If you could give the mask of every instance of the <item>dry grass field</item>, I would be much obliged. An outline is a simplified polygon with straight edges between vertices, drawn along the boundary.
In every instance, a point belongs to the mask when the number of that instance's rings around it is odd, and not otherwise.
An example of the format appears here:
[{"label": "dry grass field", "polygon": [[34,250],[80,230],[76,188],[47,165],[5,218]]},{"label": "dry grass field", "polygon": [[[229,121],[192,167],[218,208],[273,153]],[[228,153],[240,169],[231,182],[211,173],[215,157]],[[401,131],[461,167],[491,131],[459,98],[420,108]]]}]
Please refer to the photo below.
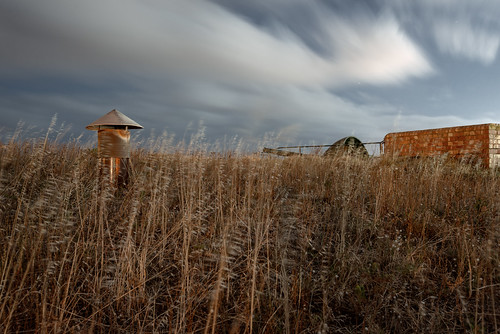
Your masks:
[{"label": "dry grass field", "polygon": [[313,156],[284,158],[228,153],[218,155],[179,149],[169,153],[132,152],[133,172],[127,189],[114,189],[99,184],[96,150],[51,143],[15,142],[0,147],[0,332],[11,333],[337,333],[500,333],[500,173],[473,165],[439,159],[394,161],[386,158],[359,158],[340,155],[329,159]]}]

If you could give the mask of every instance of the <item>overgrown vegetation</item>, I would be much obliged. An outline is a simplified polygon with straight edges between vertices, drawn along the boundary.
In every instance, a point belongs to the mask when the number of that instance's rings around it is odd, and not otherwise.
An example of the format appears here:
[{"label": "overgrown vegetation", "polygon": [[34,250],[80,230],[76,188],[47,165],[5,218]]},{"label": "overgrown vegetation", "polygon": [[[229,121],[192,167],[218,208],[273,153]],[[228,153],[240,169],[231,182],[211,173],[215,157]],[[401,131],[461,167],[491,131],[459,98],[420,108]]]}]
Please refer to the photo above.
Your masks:
[{"label": "overgrown vegetation", "polygon": [[128,188],[115,190],[99,184],[97,152],[72,146],[25,143],[4,144],[0,149],[0,329],[4,332],[51,332],[280,333],[335,333],[364,332],[491,333],[500,331],[500,200],[500,180],[498,172],[442,159],[394,161],[386,158],[368,159],[344,156],[327,159],[316,156],[282,158],[229,154],[219,155],[179,151],[164,154],[135,151],[132,158],[134,167]]}]

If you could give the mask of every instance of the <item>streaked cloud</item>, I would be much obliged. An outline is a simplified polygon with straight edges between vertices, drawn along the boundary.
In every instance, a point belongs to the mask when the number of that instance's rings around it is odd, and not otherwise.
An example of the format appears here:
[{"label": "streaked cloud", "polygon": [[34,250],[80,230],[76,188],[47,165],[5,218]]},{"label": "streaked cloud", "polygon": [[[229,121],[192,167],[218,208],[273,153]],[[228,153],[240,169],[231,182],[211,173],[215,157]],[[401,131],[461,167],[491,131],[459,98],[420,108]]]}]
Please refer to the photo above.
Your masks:
[{"label": "streaked cloud", "polygon": [[399,82],[409,77],[420,77],[432,73],[432,67],[422,51],[404,32],[392,15],[383,15],[379,17],[362,17],[348,22],[341,20],[324,22],[328,28],[330,40],[338,61],[334,75],[338,75],[346,80],[374,83],[386,83]]},{"label": "streaked cloud", "polygon": [[359,81],[373,84],[399,82],[410,77],[429,74],[431,66],[420,49],[404,34],[393,17],[366,17],[354,22],[345,20],[332,13],[325,13],[315,1],[309,5],[319,13],[327,41],[333,49],[330,58],[320,55],[307,46],[284,25],[271,31],[255,25],[215,4],[206,1],[156,0],[145,2],[133,0],[85,1],[76,3],[62,0],[49,0],[42,2],[19,0],[4,9],[5,16],[14,13],[19,16],[15,24],[3,25],[4,39],[11,47],[0,55],[1,62],[19,70],[40,70],[96,72],[123,71],[144,75],[168,73],[206,77],[218,80],[232,80],[273,84],[309,85],[314,84],[338,85]]},{"label": "streaked cloud", "polygon": [[[372,2],[335,0],[259,0],[244,2],[225,0],[144,0],[69,1],[65,0],[8,0],[0,2],[0,40],[5,47],[0,54],[0,115],[3,126],[15,125],[19,117],[45,126],[56,112],[61,121],[75,122],[74,131],[79,135],[84,126],[112,108],[117,108],[146,127],[145,133],[154,127],[160,132],[164,129],[182,138],[189,126],[203,120],[209,139],[237,136],[249,142],[257,142],[269,132],[279,134],[280,141],[328,143],[342,136],[354,134],[365,140],[379,140],[389,131],[475,123],[487,119],[494,121],[496,101],[493,92],[489,101],[480,100],[471,90],[459,71],[442,65],[451,58],[481,71],[495,62],[498,50],[496,5],[490,2],[486,10],[462,0],[431,1],[376,0]],[[476,107],[480,102],[488,111],[488,118]],[[488,77],[483,83],[497,82]]]},{"label": "streaked cloud", "polygon": [[485,65],[491,65],[496,59],[500,42],[500,23],[497,19],[500,15],[500,2],[493,0],[478,0],[474,1],[464,0],[423,0],[419,1],[387,0],[384,3],[397,12],[398,16],[409,26],[416,26],[423,35],[428,34],[433,40],[441,53],[455,57],[479,62]]},{"label": "streaked cloud", "polygon": [[468,22],[458,22],[442,21],[435,24],[434,29],[436,43],[441,52],[448,53],[455,56],[462,57],[472,60],[479,61],[487,65],[492,63],[496,58],[500,41],[500,34],[490,32],[479,27],[474,27]]}]

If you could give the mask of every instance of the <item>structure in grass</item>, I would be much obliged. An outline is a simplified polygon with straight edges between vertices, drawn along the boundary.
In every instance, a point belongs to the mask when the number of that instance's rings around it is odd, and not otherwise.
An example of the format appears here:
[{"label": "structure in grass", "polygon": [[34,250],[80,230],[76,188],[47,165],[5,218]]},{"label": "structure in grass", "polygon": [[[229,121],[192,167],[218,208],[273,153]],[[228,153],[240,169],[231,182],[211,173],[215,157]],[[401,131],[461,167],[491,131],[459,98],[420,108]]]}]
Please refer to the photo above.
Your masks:
[{"label": "structure in grass", "polygon": [[143,127],[139,124],[117,110],[114,109],[108,113],[87,126],[86,129],[98,131],[98,154],[100,161],[101,174],[108,178],[112,184],[124,185],[128,182],[128,178],[130,166],[130,133],[129,129],[142,129]]},{"label": "structure in grass", "polygon": [[427,157],[447,154],[451,157],[478,159],[486,167],[494,168],[500,166],[500,124],[489,123],[485,124],[442,128],[392,133],[387,134],[384,138],[384,154],[401,156],[406,157]]},{"label": "structure in grass", "polygon": [[[324,157],[334,156],[339,153],[360,154],[358,155],[368,156],[368,152],[365,147],[363,143],[357,138],[352,136],[348,136],[341,139],[330,145],[310,145],[288,146],[281,147],[275,148],[264,148],[262,153],[268,153],[283,156],[303,155],[302,149],[314,148],[315,149],[328,148],[323,154]],[[286,150],[283,149],[297,149],[300,151],[296,152]]]}]

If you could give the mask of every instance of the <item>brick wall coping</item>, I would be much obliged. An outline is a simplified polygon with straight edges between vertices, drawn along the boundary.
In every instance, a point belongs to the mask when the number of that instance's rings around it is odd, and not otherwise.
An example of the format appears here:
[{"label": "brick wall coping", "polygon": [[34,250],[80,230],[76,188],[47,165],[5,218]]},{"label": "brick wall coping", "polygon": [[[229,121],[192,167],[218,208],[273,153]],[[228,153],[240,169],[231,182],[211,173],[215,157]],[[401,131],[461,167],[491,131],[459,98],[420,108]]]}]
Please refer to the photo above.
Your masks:
[{"label": "brick wall coping", "polygon": [[420,133],[429,132],[439,131],[439,132],[449,130],[461,131],[472,130],[474,129],[488,127],[488,129],[495,128],[499,130],[500,130],[500,123],[485,123],[483,124],[469,125],[461,126],[457,126],[437,128],[428,129],[414,130],[397,132],[393,132],[386,134],[385,138],[386,137],[390,135],[392,136],[395,135],[406,135],[415,133],[416,134]]}]

